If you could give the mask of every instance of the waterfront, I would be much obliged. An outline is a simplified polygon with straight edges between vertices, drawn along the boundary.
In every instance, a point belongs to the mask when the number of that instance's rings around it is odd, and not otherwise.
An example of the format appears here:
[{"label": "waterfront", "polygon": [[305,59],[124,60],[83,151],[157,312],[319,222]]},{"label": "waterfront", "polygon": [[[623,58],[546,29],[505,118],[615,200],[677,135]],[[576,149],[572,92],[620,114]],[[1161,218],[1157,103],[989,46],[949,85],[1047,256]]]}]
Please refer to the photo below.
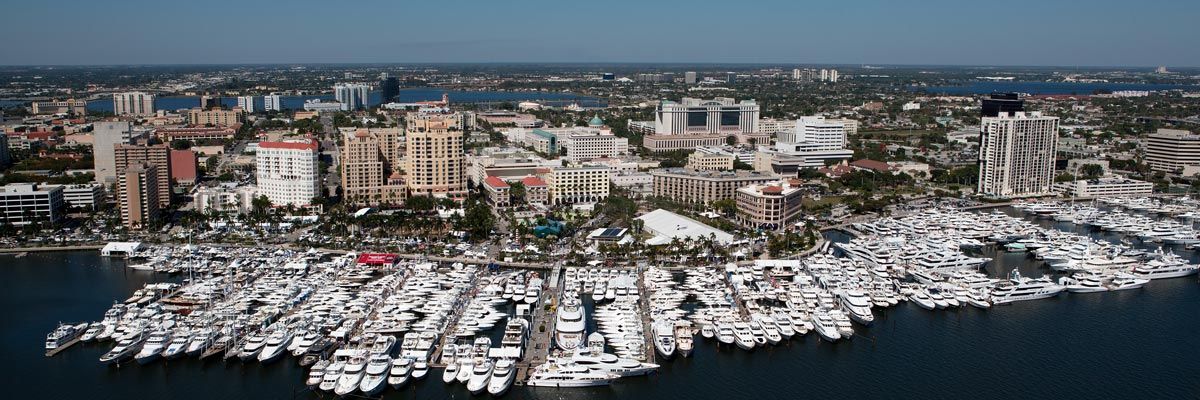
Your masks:
[{"label": "waterfront", "polygon": [[[1200,395],[1195,373],[1200,370],[1200,351],[1190,340],[1200,331],[1200,290],[1195,277],[1154,281],[1141,290],[1095,294],[1064,294],[1054,299],[1023,302],[982,311],[969,307],[931,313],[909,303],[877,312],[877,321],[869,327],[857,327],[856,339],[830,344],[811,334],[782,345],[751,352],[715,347],[713,340],[700,340],[693,356],[665,362],[659,372],[649,377],[624,379],[610,387],[584,390],[515,388],[508,398],[785,398],[808,397],[867,398],[925,398],[930,397],[1029,398],[1194,398]],[[95,360],[108,346],[80,345],[50,359],[41,355],[41,339],[59,321],[95,320],[114,300],[122,300],[144,283],[167,276],[127,270],[122,262],[103,259],[95,251],[33,254],[20,258],[0,255],[0,273],[8,286],[0,297],[10,316],[3,329],[0,353],[9,363],[4,378],[17,397],[164,398],[207,398],[242,399],[316,397],[302,388],[305,372],[291,361],[268,365],[186,359],[144,366],[106,367]],[[461,385],[447,386],[433,378],[385,395],[389,398],[470,398]],[[994,259],[986,268],[991,276],[1001,276],[1013,266],[1034,277],[1045,271],[1027,254],[997,252],[990,246],[982,251]],[[1038,219],[1037,224],[1079,232],[1086,230],[1070,224]],[[845,234],[831,232],[826,235],[834,241],[846,241]],[[1113,240],[1108,234],[1093,236]]]},{"label": "waterfront", "polygon": [[[576,103],[584,107],[603,107],[606,103],[604,99],[593,97],[559,92],[481,91],[446,90],[434,88],[411,88],[400,90],[399,102],[412,102],[441,100],[443,94],[447,94],[452,103],[508,102],[531,101],[540,101],[550,106],[565,106]],[[196,96],[162,96],[155,99],[156,109],[165,110],[187,109],[200,106],[200,98]],[[323,101],[333,101],[334,97],[331,93],[322,95],[280,96],[282,108],[292,110],[302,109],[303,103],[311,99],[319,99]],[[88,101],[88,109],[93,111],[112,112],[112,104],[111,97]],[[372,91],[369,96],[369,106],[376,106],[380,104],[380,91]],[[237,97],[221,97],[222,106],[237,107]],[[261,109],[263,105],[262,96],[255,96],[256,109]]]},{"label": "waterfront", "polygon": [[1112,83],[1052,82],[1000,81],[970,81],[960,85],[944,86],[910,86],[910,90],[933,94],[966,95],[988,94],[995,92],[1013,92],[1037,95],[1060,95],[1067,94],[1090,95],[1097,90],[1119,91],[1123,90],[1140,91],[1155,91],[1179,89],[1188,90],[1200,90],[1199,86],[1190,85],[1156,84]]}]

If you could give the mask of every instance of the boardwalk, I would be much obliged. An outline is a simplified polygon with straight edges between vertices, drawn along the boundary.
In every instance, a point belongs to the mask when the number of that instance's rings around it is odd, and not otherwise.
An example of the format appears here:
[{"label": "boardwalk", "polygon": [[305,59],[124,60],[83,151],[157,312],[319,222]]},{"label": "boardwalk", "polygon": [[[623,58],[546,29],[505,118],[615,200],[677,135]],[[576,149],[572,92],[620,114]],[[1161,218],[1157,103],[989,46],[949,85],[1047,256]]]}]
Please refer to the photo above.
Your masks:
[{"label": "boardwalk", "polygon": [[515,384],[522,385],[527,381],[531,369],[536,366],[545,363],[553,346],[552,340],[556,321],[554,312],[558,303],[559,296],[558,289],[560,285],[557,280],[561,279],[558,272],[562,268],[556,268],[539,302],[534,304],[531,310],[531,322],[524,360],[517,364],[517,374],[515,378]]}]

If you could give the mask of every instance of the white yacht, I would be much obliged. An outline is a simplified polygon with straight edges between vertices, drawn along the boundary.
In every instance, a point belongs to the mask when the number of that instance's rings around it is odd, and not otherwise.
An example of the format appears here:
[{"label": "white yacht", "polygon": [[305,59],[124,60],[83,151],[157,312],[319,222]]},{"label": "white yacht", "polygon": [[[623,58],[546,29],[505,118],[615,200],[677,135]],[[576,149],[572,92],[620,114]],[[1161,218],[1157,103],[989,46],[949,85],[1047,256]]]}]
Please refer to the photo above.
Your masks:
[{"label": "white yacht", "polygon": [[673,357],[676,350],[676,341],[673,326],[669,321],[655,323],[652,327],[654,338],[654,346],[659,355],[667,359]]},{"label": "white yacht", "polygon": [[871,300],[865,293],[859,290],[845,290],[840,293],[840,302],[843,309],[847,311],[851,319],[863,325],[870,325],[873,321],[873,315],[871,309]]},{"label": "white yacht", "polygon": [[1066,290],[1064,286],[1056,284],[1046,277],[1034,279],[1022,277],[1018,271],[1014,269],[1011,274],[1008,282],[1002,282],[992,289],[991,298],[993,304],[1006,304],[1018,301],[1034,300],[1047,298],[1056,296]]},{"label": "white yacht", "polygon": [[744,350],[753,350],[756,346],[754,334],[749,324],[745,322],[735,322],[732,327],[734,339],[738,347]]},{"label": "white yacht", "polygon": [[655,371],[660,366],[650,363],[645,363],[630,359],[621,358],[613,354],[604,353],[594,348],[585,348],[577,350],[570,358],[563,358],[556,361],[573,364],[586,367],[594,372],[613,374],[624,377],[629,376],[647,375]]},{"label": "white yacht", "polygon": [[421,358],[414,361],[412,370],[411,377],[416,380],[420,380],[424,379],[427,374],[429,369],[428,360]]},{"label": "white yacht", "polygon": [[156,360],[160,357],[162,352],[170,342],[171,338],[170,332],[166,330],[157,330],[151,334],[135,357],[136,361],[140,364],[145,364]]},{"label": "white yacht", "polygon": [[556,312],[557,321],[555,326],[556,332],[555,339],[555,343],[561,350],[571,351],[583,345],[585,338],[586,318],[584,309],[581,303],[577,297],[566,295]]},{"label": "white yacht", "polygon": [[719,342],[727,345],[734,344],[736,340],[736,336],[732,324],[725,322],[718,322],[715,334]]},{"label": "white yacht", "polygon": [[365,375],[361,380],[358,388],[365,396],[373,396],[379,393],[386,387],[389,370],[391,366],[391,359],[389,355],[385,354],[372,354],[369,359],[365,371]]},{"label": "white yacht", "polygon": [[240,350],[237,354],[238,358],[244,361],[249,361],[255,359],[266,343],[266,337],[261,334],[252,334],[247,339]]},{"label": "white yacht", "polygon": [[1140,288],[1147,284],[1151,279],[1141,278],[1125,273],[1117,273],[1110,282],[1111,289],[1115,291],[1120,290],[1135,289]]},{"label": "white yacht", "polygon": [[368,362],[366,355],[353,355],[346,363],[343,371],[334,389],[334,393],[343,397],[348,395],[358,390],[360,383],[365,375]]},{"label": "white yacht", "polygon": [[501,396],[511,387],[516,375],[515,361],[508,359],[501,359],[496,362],[487,384],[487,389],[488,393],[494,396]]},{"label": "white yacht", "polygon": [[593,372],[586,367],[571,364],[563,365],[548,362],[535,368],[526,384],[535,387],[553,387],[558,388],[603,386],[608,385],[620,376],[612,374]]},{"label": "white yacht", "polygon": [[1158,279],[1162,279],[1177,278],[1196,274],[1198,270],[1198,266],[1189,264],[1181,258],[1173,254],[1167,254],[1158,259],[1149,261],[1143,265],[1134,268],[1132,274],[1137,277],[1151,280]]},{"label": "white yacht", "polygon": [[276,329],[267,338],[262,348],[258,353],[257,360],[263,363],[269,363],[278,360],[286,353],[286,349],[292,340],[292,334],[290,330],[286,329]]},{"label": "white yacht", "polygon": [[938,307],[925,290],[921,288],[915,288],[909,295],[909,299],[920,307],[929,310],[933,310]]},{"label": "white yacht", "polygon": [[70,344],[78,338],[82,336],[88,328],[87,323],[73,325],[69,324],[61,324],[53,331],[47,335],[45,343],[45,349],[48,354]]},{"label": "white yacht", "polygon": [[407,382],[412,371],[413,363],[412,359],[405,357],[400,357],[393,360],[389,371],[388,384],[394,388],[399,388],[404,386]]},{"label": "white yacht", "polygon": [[842,338],[835,321],[825,310],[817,310],[813,315],[813,321],[814,327],[818,334],[822,338],[831,342],[835,342]]},{"label": "white yacht", "polygon": [[675,323],[674,332],[676,344],[676,353],[684,357],[689,357],[694,348],[694,333],[690,324],[685,322]]},{"label": "white yacht", "polygon": [[176,333],[167,347],[163,350],[162,357],[168,360],[176,359],[185,355],[189,344],[192,338],[192,333],[185,331],[181,331]]},{"label": "white yacht", "polygon": [[1066,290],[1071,293],[1085,293],[1104,292],[1110,289],[1105,283],[1106,277],[1095,274],[1085,273],[1080,273],[1067,277],[1060,277],[1059,284],[1066,287]]},{"label": "white yacht", "polygon": [[337,361],[339,362],[334,362],[328,365],[325,370],[321,381],[318,386],[318,389],[326,392],[333,391],[336,387],[339,381],[345,366],[345,362]]},{"label": "white yacht", "polygon": [[317,388],[323,380],[327,369],[330,364],[330,360],[320,360],[311,367],[308,377],[306,380],[306,386],[310,388],[310,389]]},{"label": "white yacht", "polygon": [[442,378],[443,382],[448,384],[453,382],[456,378],[458,374],[459,364],[455,359],[452,358],[448,361],[446,361],[446,365],[443,371]]},{"label": "white yacht", "polygon": [[493,371],[494,364],[491,359],[483,358],[474,363],[471,375],[466,383],[468,391],[474,395],[482,393],[486,390]]}]

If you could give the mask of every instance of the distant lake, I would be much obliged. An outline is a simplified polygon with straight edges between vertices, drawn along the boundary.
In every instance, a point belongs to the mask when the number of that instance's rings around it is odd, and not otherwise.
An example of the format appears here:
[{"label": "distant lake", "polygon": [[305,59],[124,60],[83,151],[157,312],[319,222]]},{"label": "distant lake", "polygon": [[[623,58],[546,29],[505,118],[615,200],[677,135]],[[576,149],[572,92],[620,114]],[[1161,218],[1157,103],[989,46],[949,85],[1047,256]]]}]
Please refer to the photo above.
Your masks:
[{"label": "distant lake", "polygon": [[[432,88],[401,89],[399,97],[399,102],[411,102],[440,100],[443,93],[447,93],[451,102],[466,103],[520,101],[540,101],[551,106],[564,106],[576,103],[585,107],[602,107],[607,105],[606,99],[569,93],[553,92],[521,92],[444,90]],[[156,109],[169,110],[187,109],[200,106],[199,96],[170,96],[168,97],[158,97],[155,102]],[[280,96],[281,103],[284,109],[301,109],[305,100],[318,99],[331,102],[335,97],[331,94],[324,95],[290,96]],[[88,102],[88,110],[112,112],[113,107],[111,99],[101,99]],[[370,105],[380,105],[381,92],[375,91],[369,94]],[[221,97],[221,103],[229,108],[237,105],[237,97]],[[260,111],[263,107],[262,96],[255,96],[255,108]]]},{"label": "distant lake", "polygon": [[946,86],[910,86],[910,90],[938,94],[960,95],[985,94],[996,92],[1012,92],[1049,95],[1060,94],[1077,94],[1084,95],[1091,94],[1097,90],[1119,91],[1123,90],[1146,91],[1156,91],[1176,89],[1183,89],[1200,90],[1200,85],[1153,84],[1109,83],[1048,82],[1019,82],[972,81],[962,85]]}]

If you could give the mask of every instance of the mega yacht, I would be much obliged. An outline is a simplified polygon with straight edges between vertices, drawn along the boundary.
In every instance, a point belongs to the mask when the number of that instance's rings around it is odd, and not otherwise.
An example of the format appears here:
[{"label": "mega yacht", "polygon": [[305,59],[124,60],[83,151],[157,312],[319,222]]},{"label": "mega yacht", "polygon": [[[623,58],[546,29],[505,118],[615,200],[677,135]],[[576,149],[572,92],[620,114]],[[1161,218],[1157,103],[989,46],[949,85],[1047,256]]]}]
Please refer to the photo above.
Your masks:
[{"label": "mega yacht", "polygon": [[559,364],[547,362],[534,369],[526,384],[535,387],[553,387],[557,388],[572,387],[589,387],[609,385],[619,375],[593,372],[587,367],[571,364]]},{"label": "mega yacht", "polygon": [[487,383],[487,392],[493,396],[501,396],[511,387],[516,375],[515,361],[508,359],[501,359],[496,362],[492,370],[492,374]]},{"label": "mega yacht", "polygon": [[479,394],[486,390],[493,371],[494,364],[491,359],[483,358],[474,363],[471,375],[466,383],[468,391],[474,395]]},{"label": "mega yacht", "polygon": [[1099,275],[1087,273],[1083,273],[1073,275],[1069,277],[1060,277],[1059,284],[1066,287],[1067,291],[1073,293],[1083,293],[1104,292],[1110,289],[1105,283],[1106,277]]},{"label": "mega yacht", "polygon": [[266,337],[261,334],[254,334],[249,337],[236,355],[243,361],[249,361],[255,359],[266,343]]},{"label": "mega yacht", "polygon": [[571,296],[565,296],[556,313],[557,320],[555,327],[556,331],[555,340],[555,344],[561,349],[567,351],[572,351],[584,344],[586,323],[585,312],[581,303],[577,297]]},{"label": "mega yacht", "polygon": [[840,293],[840,302],[842,307],[849,315],[851,319],[863,325],[870,325],[873,321],[873,315],[871,309],[871,300],[864,292],[857,290],[845,290]]},{"label": "mega yacht", "polygon": [[324,378],[325,373],[330,364],[330,361],[326,360],[319,361],[311,367],[308,377],[305,382],[307,387],[311,389],[318,387]]},{"label": "mega yacht", "polygon": [[404,386],[407,382],[412,371],[413,363],[412,359],[405,357],[399,357],[394,359],[389,370],[388,384],[394,388],[399,388]]},{"label": "mega yacht", "polygon": [[1019,301],[1043,299],[1056,296],[1065,290],[1064,286],[1056,284],[1046,277],[1034,279],[1022,277],[1018,271],[1014,269],[1011,274],[1008,282],[1002,282],[992,289],[991,298],[993,304],[1006,304]]},{"label": "mega yacht", "polygon": [[374,396],[383,390],[386,386],[388,377],[388,373],[391,366],[391,358],[386,354],[372,354],[365,369],[365,375],[360,381],[358,389],[366,396]]},{"label": "mega yacht", "polygon": [[756,346],[755,338],[749,323],[744,322],[734,322],[732,328],[736,345],[744,350],[753,350]]},{"label": "mega yacht", "polygon": [[694,348],[694,334],[691,325],[685,322],[676,323],[674,327],[674,333],[676,341],[676,352],[683,357],[689,357]]},{"label": "mega yacht", "polygon": [[360,354],[352,356],[346,363],[345,367],[334,389],[334,393],[342,397],[346,396],[358,390],[361,382],[366,373],[366,367],[368,363],[368,359],[365,355]]},{"label": "mega yacht", "polygon": [[813,315],[813,321],[814,327],[817,332],[822,338],[831,342],[835,342],[843,337],[842,336],[838,329],[837,325],[833,318],[824,310],[817,310]]},{"label": "mega yacht", "polygon": [[938,305],[933,301],[928,293],[923,288],[915,288],[909,295],[909,299],[922,308],[929,310],[934,310]]},{"label": "mega yacht", "polygon": [[185,331],[181,331],[176,333],[176,334],[168,345],[163,351],[162,356],[164,359],[171,360],[184,356],[192,338],[192,333]]},{"label": "mega yacht", "polygon": [[151,334],[135,357],[136,361],[140,364],[145,364],[158,359],[161,355],[163,351],[170,342],[171,338],[170,332],[166,330],[158,330]]},{"label": "mega yacht", "polygon": [[276,361],[286,353],[286,349],[292,340],[292,333],[287,329],[277,329],[268,336],[262,348],[258,353],[257,358],[258,362],[267,363]]},{"label": "mega yacht", "polygon": [[414,361],[413,365],[413,369],[411,374],[412,378],[416,380],[420,380],[424,379],[427,374],[429,369],[428,360],[423,358],[421,358]]},{"label": "mega yacht", "polygon": [[1111,289],[1115,291],[1118,290],[1137,289],[1142,287],[1150,281],[1150,279],[1136,277],[1136,276],[1126,273],[1117,273],[1110,282]]},{"label": "mega yacht", "polygon": [[325,370],[321,381],[318,386],[318,389],[326,392],[333,391],[336,387],[345,366],[345,363],[341,361],[337,361],[328,365]]},{"label": "mega yacht", "polygon": [[676,350],[676,338],[674,333],[673,324],[667,321],[655,323],[652,327],[654,338],[654,346],[659,355],[667,359],[673,357]]},{"label": "mega yacht", "polygon": [[1161,258],[1149,261],[1143,265],[1134,268],[1132,274],[1137,277],[1151,280],[1158,279],[1165,279],[1182,277],[1196,274],[1198,270],[1198,266],[1189,264],[1181,258],[1173,253],[1161,256]]},{"label": "mega yacht", "polygon": [[144,333],[136,333],[127,335],[118,340],[115,346],[111,350],[100,357],[99,362],[106,364],[116,364],[131,359],[134,355],[138,353],[146,339]]},{"label": "mega yacht", "polygon": [[556,361],[580,365],[586,367],[594,372],[613,374],[621,376],[634,376],[650,374],[658,368],[658,364],[645,363],[630,359],[621,358],[613,354],[604,353],[596,348],[584,348],[576,351],[568,358],[561,358]]},{"label": "mega yacht", "polygon": [[75,325],[65,324],[61,324],[53,331],[47,335],[45,343],[45,351],[49,354],[57,350],[61,347],[66,346],[82,336],[89,325],[84,323]]}]

